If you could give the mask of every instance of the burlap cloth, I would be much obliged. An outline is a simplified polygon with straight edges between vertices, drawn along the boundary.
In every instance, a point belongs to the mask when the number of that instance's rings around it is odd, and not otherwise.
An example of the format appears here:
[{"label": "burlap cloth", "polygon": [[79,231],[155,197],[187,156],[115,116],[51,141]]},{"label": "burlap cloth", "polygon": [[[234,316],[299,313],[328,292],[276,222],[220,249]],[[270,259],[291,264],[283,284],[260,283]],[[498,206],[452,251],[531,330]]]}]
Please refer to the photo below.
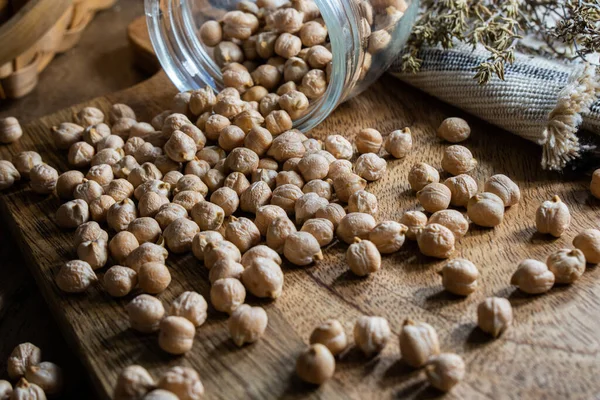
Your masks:
[{"label": "burlap cloth", "polygon": [[469,46],[459,46],[453,49],[428,48],[421,51],[418,56],[423,62],[420,70],[417,74],[401,72],[401,56],[392,66],[388,72],[404,81],[444,101],[502,128],[542,146],[542,168],[561,171],[570,161],[578,158],[592,146],[580,142],[577,132],[581,128],[600,135],[600,83],[594,67],[582,64],[564,64],[540,57],[517,54],[514,64],[506,66],[504,82],[495,76],[486,85],[480,85],[473,78],[473,68],[488,58],[487,53],[479,49],[474,50]]}]

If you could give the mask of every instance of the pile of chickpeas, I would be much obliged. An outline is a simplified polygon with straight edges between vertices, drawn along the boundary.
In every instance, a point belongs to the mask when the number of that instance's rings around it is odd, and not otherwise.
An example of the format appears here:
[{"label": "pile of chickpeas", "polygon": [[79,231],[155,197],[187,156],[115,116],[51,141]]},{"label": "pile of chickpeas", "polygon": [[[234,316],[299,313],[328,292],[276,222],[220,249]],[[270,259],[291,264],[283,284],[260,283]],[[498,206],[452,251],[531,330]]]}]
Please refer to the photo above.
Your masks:
[{"label": "pile of chickpeas", "polygon": [[17,382],[14,387],[9,381],[4,380],[0,380],[0,399],[12,400],[29,399],[45,400],[47,396],[52,398],[60,395],[63,391],[64,382],[62,369],[56,364],[48,361],[42,361],[42,354],[41,349],[31,343],[28,342],[20,344],[14,348],[9,357],[6,370],[10,379]]}]

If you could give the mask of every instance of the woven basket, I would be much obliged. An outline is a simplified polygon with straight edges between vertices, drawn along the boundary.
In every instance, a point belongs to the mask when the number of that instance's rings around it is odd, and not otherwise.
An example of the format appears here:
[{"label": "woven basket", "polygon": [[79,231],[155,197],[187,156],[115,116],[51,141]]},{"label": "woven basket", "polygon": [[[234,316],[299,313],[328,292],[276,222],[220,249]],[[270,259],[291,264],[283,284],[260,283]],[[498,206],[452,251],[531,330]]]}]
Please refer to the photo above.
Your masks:
[{"label": "woven basket", "polygon": [[[7,21],[0,25],[0,99],[24,97],[34,89],[38,81],[38,74],[46,67],[56,54],[65,52],[77,44],[83,31],[93,18],[97,11],[111,7],[117,0],[0,0],[0,22],[3,18]],[[7,15],[11,10],[18,10],[11,16]]]}]

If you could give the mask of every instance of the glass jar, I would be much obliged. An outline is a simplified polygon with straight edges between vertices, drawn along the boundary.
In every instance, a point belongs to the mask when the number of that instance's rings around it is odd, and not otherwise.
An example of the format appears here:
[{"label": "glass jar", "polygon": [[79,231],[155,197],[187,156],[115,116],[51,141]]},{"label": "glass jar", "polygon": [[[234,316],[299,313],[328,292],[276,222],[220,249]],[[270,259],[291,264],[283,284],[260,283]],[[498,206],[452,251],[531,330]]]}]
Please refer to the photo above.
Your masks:
[{"label": "glass jar", "polygon": [[[320,98],[312,100],[306,113],[294,121],[294,127],[306,132],[320,123],[340,104],[368,88],[390,65],[398,55],[408,38],[417,15],[420,0],[312,0],[317,7],[328,31],[332,60],[327,69],[328,85],[326,91]],[[247,8],[248,0],[145,0],[145,8],[151,40],[159,60],[166,73],[179,90],[183,91],[210,86],[217,91],[224,87],[221,69],[212,57],[213,49],[204,45],[199,38],[199,28],[208,20],[219,20],[228,11]],[[284,0],[257,0],[259,5],[276,2],[288,3]],[[298,9],[305,0],[292,0],[289,4]]]}]

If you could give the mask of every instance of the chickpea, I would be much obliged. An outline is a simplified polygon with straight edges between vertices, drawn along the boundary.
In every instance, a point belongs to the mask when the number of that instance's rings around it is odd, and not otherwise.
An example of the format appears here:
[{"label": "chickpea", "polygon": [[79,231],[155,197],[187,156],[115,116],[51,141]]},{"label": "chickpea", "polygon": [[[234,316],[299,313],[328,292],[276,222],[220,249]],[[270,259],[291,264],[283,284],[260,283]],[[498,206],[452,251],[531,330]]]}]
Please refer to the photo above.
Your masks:
[{"label": "chickpea", "polygon": [[272,90],[276,88],[281,79],[281,74],[275,66],[264,64],[252,72],[251,76],[255,84],[263,87],[267,90]]},{"label": "chickpea", "polygon": [[272,191],[266,182],[259,181],[254,183],[253,183],[244,191],[240,197],[240,204],[242,211],[254,213],[255,214],[258,208],[269,203],[272,195]]},{"label": "chickpea", "polygon": [[120,160],[112,166],[113,172],[115,178],[120,178],[127,179],[131,172],[135,169],[140,167],[140,166],[136,159],[132,156],[125,156]]},{"label": "chickpea", "polygon": [[519,187],[509,178],[506,175],[499,174],[491,176],[485,183],[483,191],[493,193],[502,199],[503,203],[507,207],[517,204],[519,201],[521,196]]},{"label": "chickpea", "polygon": [[387,152],[397,159],[406,157],[412,149],[413,143],[412,136],[410,128],[407,127],[401,130],[396,130],[390,133],[385,139],[384,147]]},{"label": "chickpea", "polygon": [[232,216],[230,222],[226,225],[224,238],[237,246],[241,253],[243,253],[260,243],[261,234],[255,224],[250,219],[243,217],[237,218]]},{"label": "chickpea", "polygon": [[269,93],[259,101],[259,111],[265,118],[273,111],[280,109],[279,104],[279,95],[273,93]]},{"label": "chickpea", "polygon": [[[33,167],[30,172],[30,184],[33,191],[39,194],[48,194],[53,192],[56,186],[58,178],[58,174],[57,170],[47,164],[40,164]],[[13,172],[13,176],[16,171],[15,169]]]},{"label": "chickpea", "polygon": [[538,232],[545,234],[549,234],[555,237],[560,237],[569,227],[571,220],[570,212],[566,204],[562,202],[558,196],[554,196],[551,200],[545,201],[542,204],[538,209],[536,213],[536,225]]},{"label": "chickpea", "polygon": [[104,267],[107,261],[108,257],[108,245],[106,241],[102,239],[94,241],[88,241],[80,243],[77,248],[77,254],[80,260],[86,262],[95,270]]},{"label": "chickpea", "polygon": [[473,157],[470,151],[466,147],[459,145],[453,145],[446,148],[442,160],[442,168],[450,174],[455,175],[465,174],[473,170],[476,166],[477,162]]},{"label": "chickpea", "polygon": [[465,174],[461,174],[447,179],[443,183],[450,189],[451,195],[451,199],[450,203],[454,206],[466,206],[470,198],[477,194],[478,187],[476,181],[469,175]]},{"label": "chickpea", "polygon": [[295,211],[295,205],[298,199],[304,195],[302,191],[297,185],[291,184],[284,184],[277,187],[272,193],[271,204],[281,207],[288,214],[293,214]]},{"label": "chickpea", "polygon": [[496,297],[491,297],[480,303],[477,309],[478,325],[481,330],[491,335],[495,338],[499,336],[511,325],[513,318],[513,314],[511,304],[507,299]]},{"label": "chickpea", "polygon": [[95,181],[91,181],[84,179],[82,183],[76,186],[73,192],[73,197],[76,199],[80,199],[84,201],[89,204],[94,200],[100,197],[104,192],[103,188]]},{"label": "chickpea", "polygon": [[180,398],[179,397],[169,391],[168,391],[161,389],[154,389],[143,396],[142,400],[177,400]]},{"label": "chickpea", "polygon": [[214,57],[215,62],[221,67],[229,63],[234,62],[244,62],[244,56],[243,52],[240,47],[236,44],[232,42],[228,41],[222,41],[216,45],[213,51]]},{"label": "chickpea", "polygon": [[212,47],[216,46],[222,41],[223,35],[222,29],[220,24],[216,21],[206,21],[201,27],[199,32],[201,41],[207,46]]},{"label": "chickpea", "polygon": [[241,264],[232,260],[232,259],[225,258],[216,262],[210,270],[209,273],[209,280],[212,284],[220,279],[231,278],[240,280],[245,267]]},{"label": "chickpea", "polygon": [[592,195],[596,198],[600,199],[600,169],[596,169],[592,174],[592,178],[590,184],[590,191]]},{"label": "chickpea", "polygon": [[102,223],[106,222],[107,215],[109,210],[116,202],[113,198],[107,195],[102,195],[92,201],[89,205],[89,210],[90,218],[94,221]]},{"label": "chickpea", "polygon": [[369,153],[373,153],[377,154],[381,148],[383,141],[381,133],[375,129],[367,128],[359,131],[355,138],[355,142],[357,150],[361,154]]},{"label": "chickpea", "polygon": [[439,342],[437,334],[434,328],[429,324],[422,322],[415,322],[407,319],[404,323],[399,337],[400,349],[403,361],[414,368],[419,368],[425,365],[430,358],[439,354],[440,350]]},{"label": "chickpea", "polygon": [[298,164],[298,168],[303,177],[305,181],[309,181],[315,179],[324,179],[327,175],[329,171],[329,164],[326,158],[321,155],[317,154],[307,154],[302,158]]},{"label": "chickpea", "polygon": [[246,268],[252,265],[252,264],[256,259],[261,258],[267,259],[273,261],[278,265],[282,265],[282,260],[278,253],[272,249],[264,245],[259,245],[254,247],[249,250],[242,256],[241,263]]},{"label": "chickpea", "polygon": [[289,261],[296,265],[302,266],[310,264],[316,260],[321,260],[323,257],[319,244],[315,237],[306,232],[295,232],[290,234],[285,240],[284,249],[283,253],[288,260]]},{"label": "chickpea", "polygon": [[302,27],[303,23],[304,14],[300,12],[293,8],[283,8],[273,12],[273,13],[269,15],[268,19],[270,19],[270,24],[276,32],[282,32],[295,33],[299,31]]},{"label": "chickpea", "polygon": [[160,300],[155,297],[146,294],[142,294],[134,298],[125,308],[128,314],[131,328],[143,333],[151,333],[157,331],[165,313],[164,308]]},{"label": "chickpea", "polygon": [[34,399],[45,400],[46,396],[43,389],[37,385],[33,383],[29,383],[25,378],[21,378],[16,384],[12,390],[11,399]]},{"label": "chickpea", "polygon": [[347,173],[353,173],[353,166],[351,162],[347,160],[335,160],[330,164],[327,178],[332,180]]},{"label": "chickpea", "polygon": [[124,155],[123,149],[117,149],[107,148],[98,152],[92,157],[90,161],[90,165],[107,164],[112,166],[118,162]]},{"label": "chickpea", "polygon": [[283,254],[284,253],[285,243],[288,237],[292,234],[298,232],[293,222],[289,218],[285,217],[280,217],[275,220],[269,225],[267,229],[266,240],[267,245],[278,253]]},{"label": "chickpea", "polygon": [[136,115],[133,109],[129,106],[125,104],[117,103],[112,105],[109,111],[109,120],[111,124],[113,124],[122,118],[129,118],[134,120],[136,119]]},{"label": "chickpea", "polygon": [[35,166],[43,163],[42,157],[36,152],[32,151],[23,151],[13,157],[13,162],[14,166],[21,176],[25,179],[29,179],[29,174],[32,168]]},{"label": "chickpea", "polygon": [[[283,95],[293,91],[297,91],[298,89],[296,83],[292,81],[289,81],[279,86],[276,93],[277,96],[283,96]],[[301,51],[298,55],[300,59],[302,57],[300,57],[303,51],[301,50]]]},{"label": "chickpea", "polygon": [[280,96],[279,103],[280,107],[289,114],[292,119],[296,119],[302,116],[309,107],[309,101],[305,94],[299,91],[291,91]]},{"label": "chickpea", "polygon": [[200,400],[204,395],[204,387],[197,372],[191,368],[175,366],[177,367],[172,367],[163,374],[159,381],[157,386],[162,389],[172,393],[180,400]]},{"label": "chickpea", "polygon": [[445,119],[439,127],[437,131],[437,136],[449,142],[454,143],[458,143],[463,141],[469,138],[471,131],[470,127],[466,121],[460,118],[454,117]]},{"label": "chickpea", "polygon": [[329,201],[333,198],[333,186],[331,180],[327,180],[327,181],[319,179],[315,179],[306,183],[302,188],[303,193],[307,194],[308,193],[314,193],[323,198]]},{"label": "chickpea", "polygon": [[548,258],[546,262],[549,270],[554,274],[556,283],[565,284],[571,284],[582,276],[586,267],[586,259],[583,252],[578,249],[561,249],[551,254]]},{"label": "chickpea", "polygon": [[281,295],[284,282],[284,277],[280,266],[276,262],[269,258],[256,257],[242,272],[242,281],[247,290],[255,296],[261,298],[269,298],[276,299]]},{"label": "chickpea", "polygon": [[304,185],[304,180],[300,174],[294,171],[280,171],[276,177],[276,186],[278,187],[283,185],[290,184],[297,186],[301,190]]},{"label": "chickpea", "polygon": [[250,185],[250,183],[246,177],[246,176],[241,173],[237,172],[232,172],[234,173],[229,174],[223,183],[223,187],[232,188],[239,197]]},{"label": "chickpea", "polygon": [[417,192],[421,190],[429,184],[434,183],[439,183],[440,176],[437,170],[431,166],[425,163],[417,163],[411,169],[408,176],[408,180],[412,189]]},{"label": "chickpea", "polygon": [[[235,97],[230,96],[217,101],[213,108],[214,112],[223,116],[227,118],[232,119],[243,111],[247,109],[247,104],[240,99]],[[232,125],[228,125],[221,130],[221,132],[229,126]]]},{"label": "chickpea", "polygon": [[368,238],[376,247],[381,254],[390,254],[399,251],[405,241],[405,235],[408,231],[408,227],[400,223],[393,221],[383,221],[374,227],[369,234]]},{"label": "chickpea", "polygon": [[283,75],[286,82],[291,82],[300,83],[303,77],[308,73],[309,69],[308,65],[302,58],[296,57],[291,57],[285,62],[284,67],[284,71]]},{"label": "chickpea", "polygon": [[[242,96],[242,100],[249,102],[253,101],[260,102],[263,98],[269,94],[269,91],[264,86],[256,85],[245,92]],[[255,44],[252,44],[252,51],[255,51]]]},{"label": "chickpea", "polygon": [[451,198],[451,193],[449,188],[443,184],[439,183],[431,183],[426,186],[417,193],[418,200],[426,211],[434,213],[438,211],[446,209],[449,206]]},{"label": "chickpea", "polygon": [[204,259],[204,252],[206,248],[209,243],[217,243],[224,240],[223,236],[219,232],[215,231],[203,231],[205,232],[200,232],[193,237],[192,244],[192,251],[194,255],[198,260],[203,261]]},{"label": "chickpea", "polygon": [[192,138],[179,130],[175,130],[172,134],[164,147],[165,152],[169,158],[177,162],[184,162],[193,160],[196,152],[196,144]]},{"label": "chickpea", "polygon": [[57,365],[51,362],[42,362],[36,365],[32,365],[28,367],[25,373],[25,379],[32,385],[36,385],[43,390],[44,393],[49,396],[57,395],[61,393],[63,388],[63,373],[61,368]]},{"label": "chickpea", "polygon": [[378,212],[378,204],[376,196],[364,190],[359,190],[350,196],[348,203],[348,211],[352,213],[357,212],[369,214],[375,216]]},{"label": "chickpea", "polygon": [[252,307],[242,303],[231,315],[228,322],[229,333],[232,339],[235,344],[240,347],[247,343],[253,343],[262,337],[266,329],[268,322],[268,318],[266,313],[262,307]]},{"label": "chickpea", "polygon": [[59,207],[56,213],[56,221],[59,226],[64,229],[68,229],[75,228],[89,220],[89,209],[87,204],[84,200],[76,199],[63,204]]},{"label": "chickpea", "polygon": [[323,247],[329,244],[333,241],[334,235],[334,225],[329,220],[322,218],[313,218],[306,221],[303,225],[300,231],[309,233],[314,236],[317,240],[320,246]]},{"label": "chickpea", "polygon": [[335,371],[335,361],[334,357],[328,348],[321,344],[317,343],[311,345],[299,355],[296,364],[296,374],[304,381],[312,384],[321,385],[331,378],[332,378]]},{"label": "chickpea", "polygon": [[449,229],[442,225],[438,224],[429,224],[417,231],[417,242],[421,253],[427,256],[444,259],[449,257],[454,252],[455,236]]},{"label": "chickpea", "polygon": [[555,282],[555,278],[554,274],[545,263],[536,260],[528,259],[521,262],[512,276],[510,283],[518,287],[522,291],[529,294],[537,294],[544,293],[551,289]]},{"label": "chickpea", "polygon": [[385,318],[373,316],[361,316],[356,321],[353,332],[354,340],[357,347],[368,357],[370,357],[382,351],[389,341],[391,334],[388,322]]},{"label": "chickpea", "polygon": [[347,336],[341,323],[336,320],[327,320],[315,328],[311,334],[309,341],[310,344],[320,344],[326,347],[334,356],[340,354],[347,348],[348,344]]},{"label": "chickpea", "polygon": [[469,227],[469,223],[463,215],[459,212],[455,210],[441,210],[432,214],[428,222],[429,223],[434,223],[442,225],[449,229],[455,236],[456,240],[457,240],[464,236],[467,232]]},{"label": "chickpea", "polygon": [[239,280],[232,278],[226,278],[224,279],[220,279],[214,282],[210,292],[211,302],[217,311],[229,313],[230,314],[243,304],[246,296],[246,290]]},{"label": "chickpea", "polygon": [[85,142],[77,142],[70,146],[68,154],[68,161],[70,166],[77,168],[82,168],[90,165],[90,163],[95,153],[95,149],[89,144]]},{"label": "chickpea", "polygon": [[82,224],[78,227],[75,232],[74,237],[74,243],[76,247],[81,243],[85,241],[90,241],[101,240],[108,241],[108,233],[102,229],[98,223],[93,221]]},{"label": "chickpea", "polygon": [[340,135],[331,135],[326,138],[325,143],[325,149],[333,155],[337,159],[350,159],[353,153],[352,146],[349,141]]},{"label": "chickpea", "polygon": [[279,206],[275,205],[266,205],[258,208],[256,212],[256,217],[254,222],[259,231],[262,236],[265,236],[268,228],[271,223],[278,218],[283,217],[287,217],[287,214],[285,210]]},{"label": "chickpea", "polygon": [[22,129],[18,120],[14,117],[8,117],[4,118],[0,118],[0,143],[9,144],[18,141],[21,137],[23,133]]},{"label": "chickpea", "polygon": [[361,190],[364,190],[366,186],[366,180],[359,176],[355,174],[351,173],[347,173],[337,177],[333,181],[333,186],[336,194],[339,200],[343,202],[348,202],[350,197],[355,193]]},{"label": "chickpea", "polygon": [[572,243],[574,247],[582,251],[584,255],[587,262],[593,264],[600,263],[600,231],[596,229],[586,229],[580,233],[574,238]]},{"label": "chickpea", "polygon": [[159,346],[165,351],[171,354],[176,355],[183,354],[191,350],[196,330],[193,324],[185,318],[176,316],[166,316],[160,323],[160,328],[158,340]]},{"label": "chickpea", "polygon": [[85,107],[74,115],[75,122],[86,127],[92,125],[98,124],[103,122],[105,117],[103,112],[99,109],[94,107]]},{"label": "chickpea", "polygon": [[316,211],[315,216],[317,218],[321,218],[329,220],[333,224],[334,228],[337,228],[340,222],[346,214],[345,209],[340,205],[335,203],[331,203]]},{"label": "chickpea", "polygon": [[262,32],[257,35],[256,46],[256,51],[259,57],[266,59],[271,58],[274,54],[274,50],[276,41],[279,36],[277,33],[266,31],[267,32]]},{"label": "chickpea", "polygon": [[191,190],[187,190],[179,192],[175,195],[173,199],[173,203],[180,205],[185,208],[188,213],[190,213],[195,205],[200,202],[204,201],[203,195],[199,192]]},{"label": "chickpea", "polygon": [[311,47],[325,43],[327,36],[328,32],[326,27],[318,22],[314,21],[309,21],[304,24],[301,29],[299,34],[302,41],[302,44],[306,47]]},{"label": "chickpea", "polygon": [[69,293],[80,293],[86,291],[91,285],[97,281],[97,277],[92,268],[87,262],[79,260],[73,260],[65,263],[60,270],[55,279],[57,286],[63,291]]},{"label": "chickpea", "polygon": [[134,156],[135,153],[140,147],[146,143],[144,139],[140,137],[130,137],[126,142],[123,148],[125,155],[130,155]]},{"label": "chickpea", "polygon": [[300,158],[305,154],[306,150],[303,145],[301,140],[294,135],[293,131],[288,131],[281,134],[274,139],[272,144],[267,153],[267,155],[273,158],[279,162],[284,162],[292,158]]},{"label": "chickpea", "polygon": [[246,90],[254,85],[253,79],[248,70],[243,67],[238,70],[228,69],[223,71],[223,82],[226,87],[232,87],[242,94],[246,92]]},{"label": "chickpea", "polygon": [[226,159],[225,163],[228,169],[234,172],[240,172],[246,175],[248,175],[255,171],[258,167],[259,157],[255,152],[246,148],[240,147],[232,150]]},{"label": "chickpea", "polygon": [[184,176],[181,172],[177,171],[170,171],[163,175],[163,182],[168,183],[171,187],[175,187],[178,181]]},{"label": "chickpea", "polygon": [[480,276],[476,266],[471,262],[465,259],[456,258],[448,261],[444,264],[440,274],[442,277],[442,284],[447,291],[460,296],[467,296],[474,292],[478,286],[477,279]]},{"label": "chickpea", "polygon": [[182,253],[189,252],[191,249],[193,237],[200,231],[198,224],[186,218],[179,218],[168,225],[164,231],[163,234],[167,248],[174,253]]},{"label": "chickpea", "polygon": [[137,273],[132,269],[118,265],[114,265],[108,269],[103,278],[104,286],[109,295],[116,297],[122,297],[129,294],[137,284]]},{"label": "chickpea", "polygon": [[367,239],[370,233],[376,225],[375,219],[370,214],[354,212],[356,213],[349,213],[342,218],[339,223],[336,230],[336,234],[339,239],[349,244],[354,243],[355,238]]},{"label": "chickpea", "polygon": [[463,379],[465,372],[465,364],[463,360],[459,355],[451,353],[442,353],[432,358],[428,363],[426,370],[429,383],[435,388],[444,392],[448,392]]},{"label": "chickpea", "polygon": [[502,222],[504,215],[504,203],[501,198],[496,195],[491,193],[484,192],[475,195],[467,202],[467,216],[476,224],[485,227],[494,227],[498,225]]},{"label": "chickpea", "polygon": [[303,93],[310,99],[317,99],[324,95],[326,91],[327,87],[327,82],[325,73],[321,70],[317,69],[313,69],[308,72],[303,78],[299,90]]},{"label": "chickpea", "polygon": [[110,181],[106,189],[105,194],[110,196],[116,201],[121,201],[132,196],[134,192],[134,188],[132,184],[125,179],[121,178]]},{"label": "chickpea", "polygon": [[211,242],[206,245],[204,251],[204,264],[209,270],[218,261],[224,259],[230,259],[234,261],[239,263],[241,260],[241,253],[237,247],[232,243],[225,240],[220,240],[222,241]]},{"label": "chickpea", "polygon": [[125,261],[125,265],[138,273],[143,264],[150,262],[165,263],[166,259],[168,255],[168,251],[163,247],[153,243],[147,242],[142,244],[131,252]]},{"label": "chickpea", "polygon": [[108,224],[110,228],[118,232],[126,230],[130,222],[137,218],[137,213],[135,205],[132,200],[127,198],[120,202],[113,204],[108,211],[106,218]]},{"label": "chickpea", "polygon": [[369,44],[368,49],[369,53],[374,54],[378,53],[378,52],[383,50],[388,47],[392,38],[389,32],[385,30],[377,30],[373,31],[369,37]]},{"label": "chickpea", "polygon": [[296,224],[301,225],[309,219],[314,218],[316,211],[325,206],[329,204],[328,200],[321,197],[315,193],[307,193],[298,199],[295,204],[295,210]]},{"label": "chickpea", "polygon": [[114,236],[110,241],[108,246],[110,253],[111,257],[118,263],[123,263],[132,251],[139,247],[139,243],[136,237],[133,233],[126,231],[121,231]]},{"label": "chickpea", "polygon": [[188,174],[190,175],[185,175],[179,179],[175,188],[172,192],[176,195],[183,191],[194,191],[199,192],[202,196],[206,196],[209,190],[207,186],[202,179],[195,175]]},{"label": "chickpea", "polygon": [[117,400],[122,400],[134,398],[141,398],[149,392],[155,387],[155,383],[153,379],[146,369],[138,365],[130,365],[121,371],[118,377],[113,396]]},{"label": "chickpea", "polygon": [[260,181],[266,182],[269,187],[272,190],[276,188],[276,180],[278,173],[276,170],[268,169],[261,169],[259,168],[252,173],[252,183]]},{"label": "chickpea", "polygon": [[153,163],[146,162],[141,165],[137,168],[134,168],[127,177],[127,180],[136,188],[146,181],[153,180],[157,180],[161,179],[163,175],[157,167]]},{"label": "chickpea", "polygon": [[8,359],[6,368],[10,379],[15,380],[25,375],[27,369],[31,366],[38,365],[41,361],[41,350],[36,346],[29,342],[25,342],[20,344],[13,349]]}]

